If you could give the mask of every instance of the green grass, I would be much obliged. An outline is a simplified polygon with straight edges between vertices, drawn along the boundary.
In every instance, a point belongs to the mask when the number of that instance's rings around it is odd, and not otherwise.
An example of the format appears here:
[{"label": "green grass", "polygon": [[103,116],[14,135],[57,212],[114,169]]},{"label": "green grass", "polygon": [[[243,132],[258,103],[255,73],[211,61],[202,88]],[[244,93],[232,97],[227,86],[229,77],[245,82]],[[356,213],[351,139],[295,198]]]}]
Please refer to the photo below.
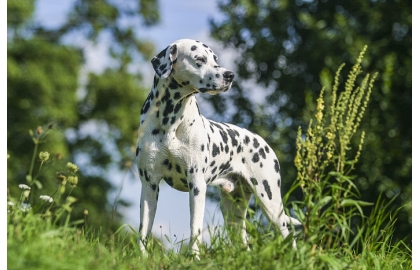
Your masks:
[{"label": "green grass", "polygon": [[[194,260],[184,248],[178,253],[163,248],[157,241],[149,246],[149,255],[145,256],[141,254],[136,244],[136,235],[125,227],[115,233],[105,235],[98,232],[75,228],[70,225],[53,226],[39,215],[27,214],[17,210],[8,214],[8,234],[7,249],[8,269],[67,269],[71,270],[82,269],[395,269],[411,269],[412,265],[411,251],[401,243],[397,245],[392,245],[387,241],[375,243],[366,242],[360,252],[356,253],[343,243],[341,247],[330,249],[324,249],[299,239],[297,251],[291,248],[291,239],[284,240],[280,235],[272,231],[263,232],[258,224],[248,224],[252,246],[250,251],[245,250],[238,241],[232,243],[218,232],[211,236],[211,245],[201,246],[201,261]],[[387,233],[391,235],[392,231]]]}]

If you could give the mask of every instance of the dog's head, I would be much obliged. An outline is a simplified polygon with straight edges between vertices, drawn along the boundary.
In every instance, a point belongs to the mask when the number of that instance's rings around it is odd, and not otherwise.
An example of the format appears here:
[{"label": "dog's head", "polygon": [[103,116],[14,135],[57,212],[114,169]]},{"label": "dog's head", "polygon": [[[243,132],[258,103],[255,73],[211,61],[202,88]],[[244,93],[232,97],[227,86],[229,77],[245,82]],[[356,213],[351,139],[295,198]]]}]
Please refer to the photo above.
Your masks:
[{"label": "dog's head", "polygon": [[226,69],[219,66],[217,62],[218,57],[208,46],[198,41],[186,39],[181,39],[171,44],[157,55],[151,61],[154,69],[157,75],[161,78],[167,78],[171,75],[177,82],[188,82],[188,86],[193,91],[204,93],[216,94],[220,92],[224,92],[229,90],[231,86],[234,77],[234,73]]}]

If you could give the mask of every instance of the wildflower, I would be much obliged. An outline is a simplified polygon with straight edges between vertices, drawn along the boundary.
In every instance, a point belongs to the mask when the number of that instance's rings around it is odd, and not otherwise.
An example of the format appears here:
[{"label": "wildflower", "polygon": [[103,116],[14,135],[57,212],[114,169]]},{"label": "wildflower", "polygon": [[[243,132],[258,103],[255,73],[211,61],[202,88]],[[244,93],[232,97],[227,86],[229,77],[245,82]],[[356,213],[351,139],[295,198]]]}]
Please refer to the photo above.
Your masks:
[{"label": "wildflower", "polygon": [[51,202],[53,202],[53,198],[47,195],[41,195],[40,198],[41,199],[47,202],[53,203]]},{"label": "wildflower", "polygon": [[68,180],[70,184],[75,185],[77,185],[78,181],[78,177],[76,176],[69,176],[67,180]]},{"label": "wildflower", "polygon": [[41,126],[38,126],[37,130],[37,134],[42,134],[43,132],[43,130]]},{"label": "wildflower", "polygon": [[74,173],[76,173],[78,170],[78,166],[70,162],[68,162],[66,168],[67,166],[67,170],[68,169]]},{"label": "wildflower", "polygon": [[25,184],[19,184],[19,188],[21,189],[30,190],[31,188],[31,187]]},{"label": "wildflower", "polygon": [[14,202],[10,201],[8,201],[8,205],[12,207],[14,206]]},{"label": "wildflower", "polygon": [[86,208],[84,211],[84,215],[88,215],[88,210]]},{"label": "wildflower", "polygon": [[316,118],[319,123],[321,121],[323,117],[323,113],[320,111],[319,110],[316,114]]},{"label": "wildflower", "polygon": [[334,136],[333,135],[331,132],[328,132],[326,136],[329,140],[333,139]]},{"label": "wildflower", "polygon": [[31,204],[29,203],[22,203],[20,208],[23,212],[27,212],[31,210]]},{"label": "wildflower", "polygon": [[40,152],[39,155],[40,160],[43,162],[47,161],[49,158],[50,154],[47,152]]},{"label": "wildflower", "polygon": [[58,180],[64,181],[65,180],[66,180],[67,177],[66,176],[63,172],[58,172],[56,173]]}]

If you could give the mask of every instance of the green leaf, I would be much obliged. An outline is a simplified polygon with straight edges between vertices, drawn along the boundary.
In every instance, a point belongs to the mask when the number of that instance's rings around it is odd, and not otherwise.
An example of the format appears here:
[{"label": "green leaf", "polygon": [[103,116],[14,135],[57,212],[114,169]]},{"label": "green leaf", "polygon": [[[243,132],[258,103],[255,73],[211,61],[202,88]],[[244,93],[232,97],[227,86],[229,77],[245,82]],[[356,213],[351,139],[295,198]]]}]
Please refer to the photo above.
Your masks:
[{"label": "green leaf", "polygon": [[42,184],[39,180],[34,180],[34,184],[36,185],[38,189],[42,189],[43,185]]},{"label": "green leaf", "polygon": [[321,208],[330,202],[332,198],[332,196],[325,196],[324,198],[320,200],[316,205],[315,203],[315,208],[313,209],[317,211]]},{"label": "green leaf", "polygon": [[364,206],[368,206],[373,205],[373,203],[357,200],[347,199],[343,199],[345,200],[342,200],[340,204],[341,204],[342,207],[355,206],[359,210],[360,214],[364,215],[363,214],[362,207]]}]

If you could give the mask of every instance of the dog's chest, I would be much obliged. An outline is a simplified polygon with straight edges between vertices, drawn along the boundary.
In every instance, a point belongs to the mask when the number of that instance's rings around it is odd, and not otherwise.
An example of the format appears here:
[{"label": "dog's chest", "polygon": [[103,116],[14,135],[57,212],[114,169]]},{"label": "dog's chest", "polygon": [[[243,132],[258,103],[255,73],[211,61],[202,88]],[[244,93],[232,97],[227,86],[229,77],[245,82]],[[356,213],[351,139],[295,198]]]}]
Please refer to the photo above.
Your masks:
[{"label": "dog's chest", "polygon": [[[189,176],[198,173],[198,168],[203,168],[203,166],[198,166],[197,162],[202,159],[202,151],[198,152],[203,144],[198,134],[201,132],[201,128],[191,129],[200,121],[200,118],[185,117],[184,121],[177,126],[164,131],[165,130],[156,131],[160,128],[152,125],[146,128],[145,135],[139,143],[139,147],[141,152],[138,157],[139,161],[140,176],[144,174],[142,179],[157,182],[163,179],[172,187],[181,191],[189,191]],[[145,171],[150,174],[145,176]]]}]

